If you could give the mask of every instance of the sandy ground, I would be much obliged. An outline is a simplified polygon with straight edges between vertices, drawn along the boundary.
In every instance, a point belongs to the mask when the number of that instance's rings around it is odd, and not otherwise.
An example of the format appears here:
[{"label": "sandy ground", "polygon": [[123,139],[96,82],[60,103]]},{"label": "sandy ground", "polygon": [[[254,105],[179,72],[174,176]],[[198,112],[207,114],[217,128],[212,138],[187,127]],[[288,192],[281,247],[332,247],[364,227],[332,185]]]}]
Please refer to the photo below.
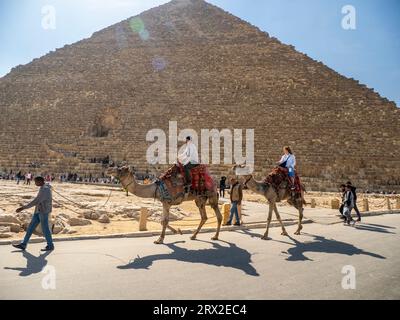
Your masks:
[{"label": "sandy ground", "polygon": [[[134,232],[139,230],[139,211],[142,206],[149,209],[150,214],[148,218],[147,229],[151,231],[160,230],[160,220],[162,209],[160,202],[149,199],[141,199],[133,195],[126,196],[125,192],[119,187],[62,183],[52,183],[55,192],[53,193],[54,205],[52,216],[54,218],[60,214],[66,214],[71,217],[83,217],[84,212],[93,211],[107,214],[110,218],[110,223],[105,224],[92,220],[90,225],[70,227],[75,232],[70,236],[83,235],[96,235]],[[0,212],[14,214],[16,208],[29,202],[37,194],[37,186],[18,184],[13,181],[0,180]],[[171,210],[171,225],[180,228],[190,228],[197,227],[199,220],[199,214],[194,202],[187,202]],[[331,193],[311,192],[306,194],[306,202],[311,204],[311,199],[315,199],[317,208],[330,208],[331,199],[340,199],[339,193]],[[386,197],[376,195],[368,195],[370,210],[376,211],[388,208]],[[249,191],[245,191],[244,198],[248,201],[263,204],[267,203],[266,199]],[[207,211],[209,219],[205,226],[212,227],[216,225],[216,219],[212,209],[207,206]],[[23,238],[24,230],[18,233],[13,233],[11,240]],[[366,195],[359,194],[359,207],[362,208],[362,200]],[[287,207],[287,203],[280,203],[279,207]],[[395,207],[395,199],[391,199],[392,207]],[[70,199],[77,204],[71,203]],[[27,211],[32,212],[33,208]]]}]

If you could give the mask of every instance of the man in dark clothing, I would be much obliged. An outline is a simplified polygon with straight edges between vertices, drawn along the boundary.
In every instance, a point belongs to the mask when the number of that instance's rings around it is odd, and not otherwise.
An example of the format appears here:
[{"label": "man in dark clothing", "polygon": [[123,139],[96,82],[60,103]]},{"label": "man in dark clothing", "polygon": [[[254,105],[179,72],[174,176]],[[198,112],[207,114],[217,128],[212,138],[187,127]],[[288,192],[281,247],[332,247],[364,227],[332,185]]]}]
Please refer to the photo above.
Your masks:
[{"label": "man in dark clothing", "polygon": [[225,197],[226,181],[226,177],[221,177],[220,184],[220,197],[224,197],[223,198]]},{"label": "man in dark clothing", "polygon": [[354,209],[356,213],[358,218],[357,222],[361,222],[361,215],[359,210],[357,206],[357,197],[356,190],[357,188],[353,186],[351,182],[350,181],[346,184],[349,185],[354,198]]},{"label": "man in dark clothing", "polygon": [[341,215],[341,217],[339,217],[343,220],[346,220],[346,218],[343,213],[344,207],[344,201],[346,190],[346,185],[342,184],[340,187],[340,190],[342,194],[341,205],[339,209],[339,211]]},{"label": "man in dark clothing", "polygon": [[351,185],[347,184],[345,190],[343,205],[344,205],[343,210],[343,214],[346,218],[345,223],[345,225],[349,225],[353,224],[354,226],[355,221],[352,219],[351,212],[354,207],[354,196],[351,190]]}]

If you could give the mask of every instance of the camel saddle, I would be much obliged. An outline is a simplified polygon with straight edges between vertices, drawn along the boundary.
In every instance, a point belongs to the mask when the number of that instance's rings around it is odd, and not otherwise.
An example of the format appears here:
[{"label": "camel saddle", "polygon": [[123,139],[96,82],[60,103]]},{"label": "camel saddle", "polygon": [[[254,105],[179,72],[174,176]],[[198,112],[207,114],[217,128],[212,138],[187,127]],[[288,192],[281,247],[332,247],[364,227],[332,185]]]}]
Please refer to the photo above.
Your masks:
[{"label": "camel saddle", "polygon": [[[273,187],[277,192],[281,189],[289,188],[291,184],[291,182],[288,173],[288,168],[277,167],[272,170],[272,172],[265,178],[264,182],[268,184],[273,186]],[[296,171],[295,175],[295,179],[294,182],[295,188],[294,193],[297,194],[301,194],[302,190],[304,190],[304,189],[301,183],[300,178]]]},{"label": "camel saddle", "polygon": [[[167,170],[159,179],[161,181],[165,184],[168,192],[173,199],[185,194],[185,188],[186,182],[184,169],[183,165],[179,163],[180,164],[176,164]],[[197,195],[201,194],[205,194],[210,191],[216,191],[216,185],[213,179],[209,173],[207,166],[203,165],[199,165],[191,170],[191,188],[190,192]]]}]

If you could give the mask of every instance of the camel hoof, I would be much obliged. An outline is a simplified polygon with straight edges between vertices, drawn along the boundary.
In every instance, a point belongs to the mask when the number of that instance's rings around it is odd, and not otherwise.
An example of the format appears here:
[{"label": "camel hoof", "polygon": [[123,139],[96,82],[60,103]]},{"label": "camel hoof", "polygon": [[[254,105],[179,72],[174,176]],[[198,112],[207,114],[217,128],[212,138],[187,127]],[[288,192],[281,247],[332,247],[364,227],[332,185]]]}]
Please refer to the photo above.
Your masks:
[{"label": "camel hoof", "polygon": [[154,241],[154,244],[161,245],[159,244],[163,244],[163,240],[161,239],[157,239],[159,240]]},{"label": "camel hoof", "polygon": [[301,235],[301,232],[299,231],[297,231],[293,234],[297,235]]},{"label": "camel hoof", "polygon": [[283,236],[289,236],[289,234],[285,231],[280,234]]},{"label": "camel hoof", "polygon": [[182,229],[178,229],[177,232],[179,235],[183,235],[182,231],[180,230]]},{"label": "camel hoof", "polygon": [[197,237],[195,236],[191,236],[190,240],[191,239],[192,240],[196,240]]},{"label": "camel hoof", "polygon": [[219,240],[219,237],[215,236],[211,238],[212,241],[216,241]]},{"label": "camel hoof", "polygon": [[260,239],[265,240],[267,241],[272,239],[267,236],[264,236]]}]

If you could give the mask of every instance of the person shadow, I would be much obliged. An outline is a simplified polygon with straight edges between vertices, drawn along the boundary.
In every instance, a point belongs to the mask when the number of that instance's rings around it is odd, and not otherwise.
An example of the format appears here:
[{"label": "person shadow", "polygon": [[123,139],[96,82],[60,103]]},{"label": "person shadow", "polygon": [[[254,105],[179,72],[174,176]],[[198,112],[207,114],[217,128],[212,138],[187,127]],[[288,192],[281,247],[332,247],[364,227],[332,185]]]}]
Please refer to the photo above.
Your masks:
[{"label": "person shadow", "polygon": [[195,241],[211,244],[213,248],[192,250],[176,246],[180,243],[185,243],[185,241],[177,242],[165,245],[173,251],[171,253],[150,255],[145,257],[137,257],[126,265],[116,267],[122,269],[149,269],[155,261],[166,260],[174,260],[192,263],[212,265],[220,267],[225,267],[237,269],[242,271],[248,275],[253,276],[260,276],[256,270],[251,264],[251,254],[247,251],[239,247],[235,244],[223,241],[219,241],[228,244],[228,246],[223,246],[219,243],[205,241],[199,240]]},{"label": "person shadow", "polygon": [[396,229],[395,227],[391,227],[382,225],[372,224],[363,223],[361,224],[356,224],[355,227],[358,230],[368,231],[375,232],[391,234],[395,234],[395,232],[391,232],[391,231],[387,229]]},{"label": "person shadow", "polygon": [[[30,253],[26,251],[23,251],[23,256],[26,260],[26,267],[4,267],[4,269],[9,270],[11,270],[20,271],[19,276],[24,277],[31,276],[29,275],[40,273],[47,264],[49,262],[46,260],[47,256],[52,252],[48,251],[43,254],[38,255],[40,256],[35,256]],[[17,252],[21,252],[19,251],[13,251],[13,253]]]},{"label": "person shadow", "polygon": [[281,253],[289,255],[286,259],[288,261],[314,261],[308,257],[304,254],[308,252],[335,254],[341,254],[350,256],[357,255],[365,255],[370,256],[374,258],[381,259],[385,259],[387,258],[378,254],[366,251],[362,249],[358,248],[352,244],[347,243],[339,241],[332,239],[328,239],[322,236],[314,235],[303,233],[303,235],[307,235],[313,237],[313,241],[301,242],[290,236],[288,237],[294,242],[291,243],[283,241],[273,240],[275,241],[291,245],[295,244],[285,252],[284,251]]}]

